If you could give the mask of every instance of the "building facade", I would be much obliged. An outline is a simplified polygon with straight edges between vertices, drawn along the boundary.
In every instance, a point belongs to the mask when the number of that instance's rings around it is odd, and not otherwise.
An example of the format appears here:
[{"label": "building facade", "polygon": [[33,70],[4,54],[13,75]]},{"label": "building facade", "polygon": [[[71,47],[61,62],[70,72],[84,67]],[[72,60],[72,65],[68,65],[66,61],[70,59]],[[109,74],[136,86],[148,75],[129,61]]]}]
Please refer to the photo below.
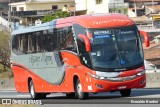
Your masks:
[{"label": "building facade", "polygon": [[11,8],[11,11],[27,11],[42,10],[50,10],[63,9],[61,8],[65,5],[69,6],[67,7],[73,6],[74,0],[27,0],[25,1],[13,3],[10,4]]},{"label": "building facade", "polygon": [[7,14],[8,12],[8,6],[9,0],[0,0],[0,16],[3,16]]},{"label": "building facade", "polygon": [[159,10],[160,0],[125,0],[123,1],[129,3],[128,16],[131,17],[144,16],[142,15],[153,13],[157,13],[157,10]]},{"label": "building facade", "polygon": [[127,14],[128,4],[129,3],[124,3],[124,0],[75,0],[76,7],[76,11],[79,10],[86,10],[87,12],[87,14],[91,14],[104,13],[118,13]]},{"label": "building facade", "polygon": [[[27,0],[25,1],[17,2],[13,2],[9,4],[11,13],[10,17],[13,22],[27,26],[34,25],[35,25],[35,22],[40,19],[44,16],[50,13],[53,13],[58,10],[61,10],[64,6],[68,8],[72,7],[73,9],[74,5],[74,0]],[[15,27],[17,25],[16,23]]]}]

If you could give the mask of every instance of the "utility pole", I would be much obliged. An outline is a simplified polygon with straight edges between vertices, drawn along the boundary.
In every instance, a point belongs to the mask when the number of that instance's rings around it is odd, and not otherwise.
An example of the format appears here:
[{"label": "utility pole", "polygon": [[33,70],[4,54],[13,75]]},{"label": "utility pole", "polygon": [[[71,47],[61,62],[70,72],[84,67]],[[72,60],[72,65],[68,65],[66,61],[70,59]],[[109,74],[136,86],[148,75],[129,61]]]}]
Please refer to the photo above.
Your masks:
[{"label": "utility pole", "polygon": [[154,0],[152,0],[152,7],[153,11],[152,11],[154,14]]},{"label": "utility pole", "polygon": [[11,0],[9,0],[9,2],[8,7],[9,5],[8,14],[8,22],[10,22],[11,10],[10,4]]},{"label": "utility pole", "polygon": [[76,5],[75,0],[74,2],[74,15],[75,17]]},{"label": "utility pole", "polygon": [[135,0],[134,1],[134,7],[136,18],[137,16],[137,8]]},{"label": "utility pole", "polygon": [[9,8],[8,13],[8,17],[9,29],[11,29],[11,22],[10,24],[11,20],[11,7],[10,6],[11,0],[9,0],[9,5],[8,3]]}]

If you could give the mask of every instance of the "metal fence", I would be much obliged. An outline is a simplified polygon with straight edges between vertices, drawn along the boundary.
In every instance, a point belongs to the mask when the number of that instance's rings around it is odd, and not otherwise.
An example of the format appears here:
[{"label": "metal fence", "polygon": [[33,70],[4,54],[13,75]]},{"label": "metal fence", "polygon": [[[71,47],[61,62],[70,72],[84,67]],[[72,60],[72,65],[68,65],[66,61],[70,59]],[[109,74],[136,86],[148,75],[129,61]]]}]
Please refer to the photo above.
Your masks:
[{"label": "metal fence", "polygon": [[51,14],[55,12],[56,11],[58,10],[38,10],[36,11],[13,11],[11,12],[11,16],[23,17],[32,16],[45,16],[47,14]]}]

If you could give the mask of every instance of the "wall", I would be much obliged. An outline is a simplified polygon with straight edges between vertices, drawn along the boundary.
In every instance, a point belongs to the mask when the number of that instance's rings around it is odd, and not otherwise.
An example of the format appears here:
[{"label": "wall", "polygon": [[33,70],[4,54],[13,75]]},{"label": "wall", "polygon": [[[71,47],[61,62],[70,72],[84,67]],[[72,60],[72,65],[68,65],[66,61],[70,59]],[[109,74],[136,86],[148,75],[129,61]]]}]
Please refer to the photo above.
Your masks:
[{"label": "wall", "polygon": [[0,18],[0,25],[1,25],[5,27],[9,28],[9,22],[5,19],[1,17]]},{"label": "wall", "polygon": [[102,0],[106,3],[124,3],[124,0]]},{"label": "wall", "polygon": [[14,82],[14,78],[8,79],[3,78],[5,79],[0,79],[0,90],[3,89],[7,90],[8,89],[15,89]]},{"label": "wall", "polygon": [[16,7],[16,11],[20,11],[19,8],[22,7],[24,8],[24,11],[26,11],[26,3],[24,2],[20,2],[16,3],[11,3],[11,11],[13,11],[12,8],[15,7]]},{"label": "wall", "polygon": [[41,10],[52,10],[52,5],[58,5],[58,9],[63,9],[61,8],[65,6],[63,5],[67,5],[69,7],[71,4],[72,6],[74,2],[67,2],[72,0],[70,0],[61,2],[61,0],[59,0],[60,2],[55,1],[55,2],[52,0],[52,2],[25,2],[11,3],[11,10],[12,12],[12,7],[16,7],[18,12],[19,10],[20,12],[20,7],[23,7],[24,9],[24,11]]},{"label": "wall", "polygon": [[65,6],[63,5],[67,5],[67,6],[71,4],[72,3],[39,3],[35,4],[28,4],[26,7],[26,11],[39,10],[52,10],[52,6],[54,5],[58,5],[58,9],[63,9],[61,8]]},{"label": "wall", "polygon": [[[147,73],[146,75],[146,79],[147,83],[145,88],[160,88],[160,72],[157,72],[153,73]],[[14,89],[15,88],[14,85],[14,79],[12,78],[10,79],[0,79],[0,90],[3,89],[3,90],[8,89]]]},{"label": "wall", "polygon": [[128,17],[136,17],[137,16],[135,12],[134,12],[130,9],[128,9]]},{"label": "wall", "polygon": [[32,1],[45,2],[51,1],[52,3],[53,1],[60,2],[74,2],[74,0],[30,0]]},{"label": "wall", "polygon": [[147,77],[146,80],[147,81],[146,88],[160,88],[160,72],[156,72],[154,73],[147,73],[146,76]]},{"label": "wall", "polygon": [[105,3],[105,0],[102,1],[104,2],[100,4],[96,4],[96,0],[87,0],[87,5],[88,11],[87,12],[88,14],[101,13],[109,13],[108,5],[106,1]]},{"label": "wall", "polygon": [[7,12],[8,10],[8,4],[6,3],[0,3],[0,8],[4,9],[1,11],[3,11]]},{"label": "wall", "polygon": [[[114,10],[118,9],[122,13],[128,14],[125,12],[125,8],[127,11],[128,5],[128,3],[124,3],[124,0],[102,0],[102,3],[100,4],[96,4],[96,0],[87,0],[87,7],[88,11],[87,12],[88,14],[93,13],[91,14],[96,13],[109,13],[109,9],[113,9],[111,10],[116,9]],[[114,12],[116,12],[115,10]]]},{"label": "wall", "polygon": [[17,11],[21,11],[20,8],[21,7],[25,8],[24,9],[23,11],[26,11],[26,5],[18,5],[17,7]]},{"label": "wall", "polygon": [[[75,0],[76,7],[76,11],[83,10],[87,10],[87,4],[86,0]],[[92,0],[92,1],[93,1],[94,0]]]}]

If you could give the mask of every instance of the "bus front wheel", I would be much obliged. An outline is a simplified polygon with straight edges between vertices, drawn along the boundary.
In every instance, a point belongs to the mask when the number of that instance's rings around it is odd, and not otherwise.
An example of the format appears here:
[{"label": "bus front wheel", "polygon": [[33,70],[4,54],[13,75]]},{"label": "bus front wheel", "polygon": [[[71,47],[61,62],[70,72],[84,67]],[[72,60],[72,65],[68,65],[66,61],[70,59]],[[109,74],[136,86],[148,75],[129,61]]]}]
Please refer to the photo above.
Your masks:
[{"label": "bus front wheel", "polygon": [[83,93],[81,82],[80,84],[79,78],[76,83],[75,89],[76,93],[76,97],[78,97],[80,99],[84,99],[88,97],[88,93],[84,92]]},{"label": "bus front wheel", "polygon": [[120,91],[121,95],[121,96],[126,97],[130,96],[131,93],[131,89],[125,89],[127,90],[122,90]]}]

